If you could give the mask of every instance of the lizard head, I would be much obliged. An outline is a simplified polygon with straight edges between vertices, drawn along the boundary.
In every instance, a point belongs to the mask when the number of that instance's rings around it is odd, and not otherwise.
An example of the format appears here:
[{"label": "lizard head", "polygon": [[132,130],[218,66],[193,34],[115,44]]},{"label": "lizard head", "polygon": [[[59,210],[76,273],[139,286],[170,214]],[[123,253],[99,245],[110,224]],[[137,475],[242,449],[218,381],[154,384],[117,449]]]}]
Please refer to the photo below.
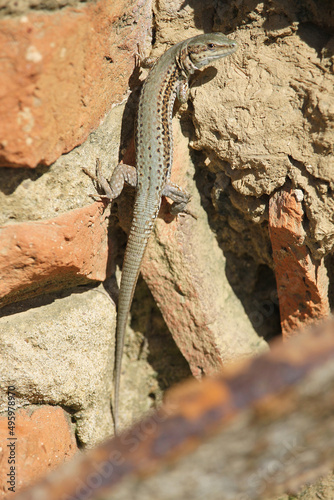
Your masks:
[{"label": "lizard head", "polygon": [[210,64],[212,62],[216,60],[229,55],[236,51],[238,47],[238,43],[234,40],[231,40],[221,33],[204,34],[196,36],[189,40],[187,44],[187,52],[192,64],[195,69],[199,69]]}]

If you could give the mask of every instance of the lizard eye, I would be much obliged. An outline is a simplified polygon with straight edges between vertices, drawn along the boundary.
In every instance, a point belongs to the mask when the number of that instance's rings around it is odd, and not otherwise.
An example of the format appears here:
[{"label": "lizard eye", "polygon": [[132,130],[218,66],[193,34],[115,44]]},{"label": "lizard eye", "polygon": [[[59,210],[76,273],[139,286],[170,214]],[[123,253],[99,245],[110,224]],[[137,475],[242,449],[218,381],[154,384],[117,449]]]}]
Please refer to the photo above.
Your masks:
[{"label": "lizard eye", "polygon": [[215,44],[213,43],[208,43],[208,45],[207,45],[209,49],[211,49],[215,48]]}]

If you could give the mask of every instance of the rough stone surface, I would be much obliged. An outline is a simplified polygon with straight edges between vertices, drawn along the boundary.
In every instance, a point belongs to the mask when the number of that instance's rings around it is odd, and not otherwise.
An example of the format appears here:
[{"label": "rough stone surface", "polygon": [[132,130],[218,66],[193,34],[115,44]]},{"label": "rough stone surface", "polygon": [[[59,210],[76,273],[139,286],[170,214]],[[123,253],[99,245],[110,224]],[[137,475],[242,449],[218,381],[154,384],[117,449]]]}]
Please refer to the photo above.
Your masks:
[{"label": "rough stone surface", "polygon": [[[209,158],[208,169],[215,174],[219,173],[217,190],[211,192],[216,205],[216,215],[227,224],[226,230],[219,229],[219,239],[225,247],[240,255],[248,253],[260,262],[271,263],[270,245],[260,244],[268,238],[268,234],[259,240],[258,233],[259,223],[267,233],[268,207],[268,196],[286,183],[288,177],[294,187],[303,190],[305,210],[308,220],[306,242],[313,256],[319,258],[332,251],[334,240],[333,155],[334,133],[334,104],[332,52],[333,40],[330,35],[333,25],[332,7],[329,2],[306,1],[302,13],[298,0],[286,1],[274,0],[271,4],[233,1],[227,6],[221,5],[213,14],[215,29],[224,31],[240,27],[233,35],[240,44],[240,49],[226,63],[222,62],[215,78],[193,90],[194,104],[193,116],[197,138],[192,144],[196,149],[205,150]],[[213,74],[208,70],[205,74],[208,80]],[[229,203],[224,194],[230,197]]]},{"label": "rough stone surface", "polygon": [[20,14],[0,19],[0,41],[2,64],[0,79],[0,108],[1,166],[25,166],[34,167],[38,164],[50,165],[62,154],[68,152],[87,138],[90,132],[97,127],[101,119],[113,103],[121,101],[128,90],[129,80],[134,68],[137,43],[145,44],[146,35],[150,33],[151,23],[151,2],[140,0],[133,2],[126,0],[116,2],[101,0],[97,2],[77,3],[75,7],[70,5],[62,9],[54,10],[52,3],[36,2],[32,11],[28,3],[18,2],[15,15],[21,10]]},{"label": "rough stone surface", "polygon": [[328,298],[328,278],[323,259],[315,263],[305,243],[306,234],[303,227],[304,212],[302,208],[302,200],[297,199],[300,192],[287,188],[276,192],[271,198],[269,205],[269,224],[277,284],[281,316],[282,332],[284,337],[288,338],[296,333],[302,326],[328,316],[330,312]]},{"label": "rough stone surface", "polygon": [[90,446],[100,441],[112,432],[112,423],[110,405],[114,348],[115,309],[103,290],[87,290],[83,287],[77,289],[70,295],[49,295],[21,303],[19,312],[8,308],[3,309],[4,315],[0,319],[0,378],[1,382],[0,403],[0,411],[5,412],[7,408],[7,400],[6,387],[15,386],[17,393],[17,405],[40,404],[62,405],[72,413],[76,426],[77,437],[82,444]]},{"label": "rough stone surface", "polygon": [[[162,0],[154,4],[154,56],[158,56],[174,43],[201,32],[222,31],[239,40],[240,48],[233,56],[193,76],[189,105],[179,108],[182,132],[190,141],[197,193],[192,183],[192,166],[187,159],[185,142],[177,148],[174,179],[193,193],[190,209],[198,216],[197,222],[188,216],[175,221],[167,215],[165,202],[156,229],[156,242],[152,241],[142,269],[176,341],[189,362],[193,373],[209,372],[234,355],[256,350],[255,332],[268,338],[280,332],[274,265],[268,228],[270,196],[288,182],[303,193],[305,245],[309,250],[310,262],[317,263],[326,255],[326,266],[333,247],[333,50],[331,2],[274,0],[270,3],[234,0],[230,2]],[[22,404],[47,403],[68,406],[75,419],[80,442],[90,446],[112,431],[109,404],[113,350],[114,306],[106,299],[92,299],[89,291],[78,295],[72,285],[85,278],[97,279],[121,266],[126,236],[118,227],[117,207],[121,228],[129,227],[133,191],[129,189],[111,206],[108,249],[106,235],[107,211],[102,215],[88,195],[95,191],[91,181],[81,170],[83,166],[93,172],[97,156],[107,178],[119,159],[134,161],[131,140],[139,84],[145,72],[134,68],[134,53],[139,40],[148,56],[147,37],[151,29],[150,1],[92,2],[23,0],[2,2],[1,48],[8,71],[1,72],[1,89],[7,89],[9,73],[12,85],[6,95],[0,95],[3,164],[35,166],[38,162],[55,164],[28,169],[0,169],[0,222],[11,235],[18,224],[47,224],[61,214],[67,227],[57,229],[58,236],[72,233],[73,211],[80,210],[86,225],[95,220],[94,226],[82,230],[88,237],[66,242],[75,266],[65,274],[60,245],[49,259],[54,272],[42,287],[39,255],[39,249],[52,249],[52,239],[35,240],[36,252],[30,262],[33,270],[21,291],[25,298],[59,286],[73,294],[75,306],[70,308],[64,293],[6,306],[2,311],[0,341],[5,343],[5,383],[11,374],[18,376],[18,385],[22,390]],[[122,377],[121,422],[124,426],[161,400],[166,387],[190,373],[187,364],[176,347],[143,282],[136,291],[126,342]],[[5,289],[21,271],[22,260],[14,261],[20,249],[7,253],[6,269],[14,269],[0,285]],[[234,327],[235,337],[224,344],[222,334]],[[126,102],[105,113],[116,103],[124,100],[129,88],[133,91]],[[93,237],[97,249],[93,259],[89,254],[91,241]],[[182,160],[190,169],[190,175],[180,173]],[[45,323],[42,319],[44,308],[53,306]],[[75,361],[66,362],[68,345]],[[334,272],[329,275],[329,290],[333,289]],[[8,301],[19,300],[15,293],[6,295]],[[309,267],[309,275],[315,275],[316,266]],[[93,131],[81,146],[71,150]],[[118,296],[113,283],[112,298]],[[107,269],[107,250],[111,253]]]},{"label": "rough stone surface", "polygon": [[8,492],[7,475],[10,467],[8,463],[9,451],[7,446],[10,442],[14,442],[15,468],[15,491],[17,492],[23,487],[28,486],[41,479],[59,465],[73,457],[78,450],[74,432],[75,428],[71,423],[69,416],[61,407],[44,406],[40,407],[21,408],[16,411],[15,428],[15,442],[8,439],[8,421],[7,416],[0,416],[0,498],[8,498],[12,494]]}]

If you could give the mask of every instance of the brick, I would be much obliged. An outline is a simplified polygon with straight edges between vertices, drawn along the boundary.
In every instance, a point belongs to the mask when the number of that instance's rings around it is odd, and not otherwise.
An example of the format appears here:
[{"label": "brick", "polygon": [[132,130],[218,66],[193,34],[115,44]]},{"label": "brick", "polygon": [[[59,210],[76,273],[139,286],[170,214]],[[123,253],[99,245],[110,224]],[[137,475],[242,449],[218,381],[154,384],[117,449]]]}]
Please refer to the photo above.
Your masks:
[{"label": "brick", "polygon": [[188,362],[194,376],[199,377],[203,374],[213,374],[225,363],[234,359],[252,355],[266,347],[266,343],[257,336],[241,304],[235,295],[224,273],[226,262],[208,223],[206,215],[202,207],[195,183],[190,177],[195,173],[189,155],[188,141],[181,132],[177,120],[175,126],[175,145],[172,181],[188,190],[192,196],[188,209],[198,216],[197,221],[189,215],[174,218],[168,213],[167,202],[163,203],[161,215],[166,220],[158,219],[155,226],[154,235],[150,240],[143,261],[141,271],[163,315],[165,321],[177,345]]},{"label": "brick", "polygon": [[101,119],[114,103],[122,100],[129,87],[129,79],[134,69],[134,56],[138,42],[143,43],[151,25],[150,1],[138,0],[134,2],[127,0],[111,1],[102,0],[81,4],[76,8],[69,7],[48,13],[30,11],[29,14],[0,20],[1,71],[0,78],[0,127],[1,147],[0,166],[23,166],[34,167],[39,163],[50,165],[62,154],[71,150],[86,139],[91,131],[97,127]]},{"label": "brick", "polygon": [[108,212],[102,202],[95,202],[89,206],[66,213],[56,218],[43,221],[30,222],[0,227],[1,250],[0,255],[0,274],[2,278],[0,285],[0,296],[2,304],[15,300],[15,295],[21,299],[32,295],[34,287],[38,294],[64,287],[64,283],[74,285],[83,281],[94,280],[105,281],[108,263],[108,237],[107,233],[108,221],[107,216]]},{"label": "brick", "polygon": [[269,209],[269,226],[278,292],[283,337],[289,338],[306,325],[312,323],[317,320],[328,316],[330,311],[328,297],[328,279],[323,260],[319,261],[314,260],[305,242],[305,232],[303,226],[304,213],[301,202],[294,189],[284,188],[277,192],[270,198]]},{"label": "brick", "polygon": [[[16,414],[15,439],[15,452],[16,492],[22,488],[33,483],[64,462],[74,456],[78,449],[73,431],[70,426],[70,421],[68,416],[61,407],[42,406],[32,409],[19,409]],[[0,421],[0,445],[3,451],[0,455],[0,498],[6,498],[12,495],[6,483],[6,476],[9,470],[8,457],[8,439],[7,416],[1,416]]]}]

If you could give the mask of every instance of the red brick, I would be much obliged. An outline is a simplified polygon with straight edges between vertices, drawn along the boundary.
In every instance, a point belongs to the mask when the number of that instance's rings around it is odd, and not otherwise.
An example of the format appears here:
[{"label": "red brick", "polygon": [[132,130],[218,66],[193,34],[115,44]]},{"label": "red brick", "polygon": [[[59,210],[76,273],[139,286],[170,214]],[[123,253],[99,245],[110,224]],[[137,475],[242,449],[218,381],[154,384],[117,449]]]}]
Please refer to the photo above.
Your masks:
[{"label": "red brick", "polygon": [[134,68],[134,55],[138,42],[142,42],[151,25],[149,2],[122,0],[116,2],[101,0],[82,4],[75,8],[65,8],[50,13],[32,12],[21,17],[5,18],[0,21],[1,70],[0,77],[0,131],[1,145],[0,166],[25,166],[34,167],[39,163],[50,165],[62,154],[71,150],[86,139],[90,132],[97,127],[101,119],[114,103],[122,100],[129,86],[129,80]]},{"label": "red brick", "polygon": [[295,190],[286,188],[277,192],[271,197],[269,207],[269,224],[278,293],[283,337],[288,338],[306,325],[329,315],[328,288],[328,279],[323,261],[314,261],[305,243],[305,232],[303,226],[304,214],[301,201],[296,198]]},{"label": "red brick", "polygon": [[[31,484],[40,479],[63,462],[71,458],[77,451],[77,446],[73,430],[71,429],[68,415],[59,407],[42,406],[33,410],[20,408],[16,414],[15,439],[15,450],[16,492],[23,487]],[[1,416],[0,421],[0,446],[3,450],[0,454],[0,498],[6,498],[12,495],[6,483],[6,476],[9,471],[8,456],[8,439],[7,416]]]},{"label": "red brick", "polygon": [[108,259],[108,238],[107,231],[108,221],[107,216],[108,212],[102,202],[96,202],[88,206],[72,211],[50,220],[7,225],[0,228],[1,249],[0,254],[0,296],[5,304],[14,295],[27,289],[28,297],[32,292],[32,286],[38,289],[40,293],[57,288],[64,286],[64,281],[74,284],[83,278],[102,281],[106,278]]},{"label": "red brick", "polygon": [[240,303],[234,294],[224,274],[225,261],[208,224],[206,215],[201,207],[194,183],[187,184],[190,165],[188,142],[177,126],[175,134],[172,181],[187,189],[192,189],[193,198],[188,208],[198,213],[198,221],[189,215],[174,218],[168,214],[165,201],[160,215],[165,214],[165,220],[158,219],[154,228],[155,237],[150,240],[142,264],[142,274],[148,285],[170,331],[177,345],[187,361],[194,376],[199,377],[205,374],[214,374],[227,362],[240,357],[249,356],[265,347],[265,343],[258,338]]}]

